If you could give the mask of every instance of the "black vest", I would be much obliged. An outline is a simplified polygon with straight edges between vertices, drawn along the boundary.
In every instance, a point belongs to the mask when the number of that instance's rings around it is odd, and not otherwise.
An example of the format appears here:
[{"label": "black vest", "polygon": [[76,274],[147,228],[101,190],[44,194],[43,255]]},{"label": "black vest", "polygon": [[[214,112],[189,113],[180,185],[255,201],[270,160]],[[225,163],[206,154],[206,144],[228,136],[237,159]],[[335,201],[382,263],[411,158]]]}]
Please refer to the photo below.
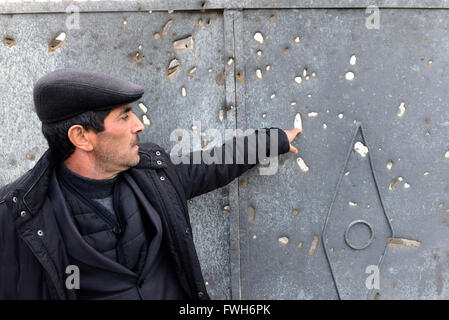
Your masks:
[{"label": "black vest", "polygon": [[[114,179],[102,180],[95,180],[82,177],[70,171],[62,163],[58,170],[58,175],[60,179],[63,193],[70,211],[78,230],[86,242],[95,249],[107,257],[121,264],[134,272],[138,272],[142,267],[148,248],[148,244],[155,232],[154,227],[149,223],[145,223],[147,230],[145,230],[137,199],[126,181],[119,175]],[[108,199],[112,200],[113,208],[109,208],[99,202],[107,202]]]}]

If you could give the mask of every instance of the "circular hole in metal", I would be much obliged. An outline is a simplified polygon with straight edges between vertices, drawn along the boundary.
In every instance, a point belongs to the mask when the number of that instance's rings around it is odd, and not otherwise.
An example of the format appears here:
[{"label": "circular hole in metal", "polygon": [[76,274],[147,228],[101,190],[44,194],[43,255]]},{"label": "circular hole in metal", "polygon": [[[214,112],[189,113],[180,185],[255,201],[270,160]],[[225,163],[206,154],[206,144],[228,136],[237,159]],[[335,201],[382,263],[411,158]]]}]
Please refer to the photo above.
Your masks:
[{"label": "circular hole in metal", "polygon": [[[368,247],[373,241],[374,237],[374,232],[372,227],[367,221],[363,220],[355,220],[349,224],[345,232],[345,241],[347,245],[353,249],[358,250],[364,249]],[[369,239],[363,243],[362,241],[357,239],[365,239],[367,232],[369,235]]]}]

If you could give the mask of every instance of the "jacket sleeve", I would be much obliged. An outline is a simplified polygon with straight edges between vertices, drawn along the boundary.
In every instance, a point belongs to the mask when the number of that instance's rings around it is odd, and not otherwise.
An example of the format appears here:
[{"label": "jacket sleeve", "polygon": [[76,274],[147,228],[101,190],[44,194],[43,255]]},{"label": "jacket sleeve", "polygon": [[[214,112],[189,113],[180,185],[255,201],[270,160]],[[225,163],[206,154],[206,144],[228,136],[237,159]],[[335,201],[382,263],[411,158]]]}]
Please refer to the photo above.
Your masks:
[{"label": "jacket sleeve", "polygon": [[[194,151],[185,156],[184,160],[189,160],[174,165],[176,171],[182,184],[187,200],[226,185],[246,171],[260,163],[259,155],[261,159],[289,152],[290,146],[286,133],[281,129],[272,127],[255,130],[253,134],[235,137],[231,140],[226,141],[223,145],[215,147],[211,149]],[[204,156],[207,153],[210,159],[216,155],[221,156],[221,161],[205,161]],[[265,142],[266,148],[266,157],[263,153],[263,148],[259,152],[259,144],[261,145]],[[277,146],[277,150],[270,150],[270,146]],[[277,143],[270,140],[277,138]]]}]

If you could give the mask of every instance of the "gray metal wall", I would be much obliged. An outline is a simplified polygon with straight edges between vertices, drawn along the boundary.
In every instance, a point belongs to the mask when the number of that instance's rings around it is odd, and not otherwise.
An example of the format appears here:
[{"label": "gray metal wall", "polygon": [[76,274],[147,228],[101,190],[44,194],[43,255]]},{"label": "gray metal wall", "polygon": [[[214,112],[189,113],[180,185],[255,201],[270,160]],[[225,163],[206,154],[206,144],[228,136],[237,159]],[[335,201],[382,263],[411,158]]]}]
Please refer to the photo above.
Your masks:
[{"label": "gray metal wall", "polygon": [[[364,7],[370,4],[363,1],[345,1],[337,6],[331,1],[292,3],[284,0],[274,5],[256,2],[207,2],[204,12],[199,11],[201,3],[171,2],[166,7],[152,1],[106,2],[80,2],[80,29],[66,29],[66,3],[1,4],[0,36],[14,38],[16,45],[9,47],[0,43],[0,144],[0,185],[10,182],[32,167],[47,148],[32,102],[32,84],[44,74],[58,68],[73,67],[101,71],[130,80],[145,87],[146,93],[141,100],[147,107],[151,124],[141,136],[142,140],[154,141],[169,151],[175,143],[168,138],[176,127],[191,130],[195,121],[202,121],[195,134],[208,129],[279,127],[291,129],[296,112],[302,113],[304,134],[297,137],[294,144],[310,170],[306,173],[301,172],[294,154],[281,155],[279,169],[275,175],[261,175],[256,167],[226,187],[194,199],[189,204],[195,240],[209,293],[216,299],[447,299],[449,295],[449,215],[449,160],[444,157],[449,148],[448,65],[448,11],[443,9],[416,9],[412,7],[446,7],[446,2],[380,2],[380,29],[366,28],[367,14]],[[344,235],[349,223],[360,219],[371,223],[374,240],[366,249],[354,250],[345,241]],[[368,265],[380,266],[380,289],[368,290],[365,285]],[[369,238],[369,229],[359,224],[347,232],[352,243],[361,244]],[[194,51],[174,51],[172,42],[190,35],[194,38]],[[62,30],[68,34],[63,46],[50,53],[47,43]],[[169,81],[166,76],[167,66],[174,57],[180,61],[182,67]],[[174,22],[167,36],[153,38],[171,18]],[[354,151],[354,142],[361,142],[370,149],[365,157]],[[257,31],[264,35],[264,45],[252,38]],[[137,51],[145,57],[141,60],[129,59]],[[401,118],[397,114],[401,102],[406,109]],[[346,72],[354,72],[355,78],[350,81],[345,78]],[[218,121],[219,110],[224,110],[225,120]],[[349,64],[352,54],[358,59],[355,65]],[[263,79],[257,79],[256,69],[262,70]],[[389,187],[396,178],[398,183],[393,191]],[[142,111],[135,106],[135,113],[142,117]],[[181,96],[181,87],[186,88],[186,97]],[[398,238],[387,246],[388,238]],[[299,75],[303,83],[294,82]],[[197,66],[192,76],[188,71]],[[389,160],[394,165],[387,170]]]}]

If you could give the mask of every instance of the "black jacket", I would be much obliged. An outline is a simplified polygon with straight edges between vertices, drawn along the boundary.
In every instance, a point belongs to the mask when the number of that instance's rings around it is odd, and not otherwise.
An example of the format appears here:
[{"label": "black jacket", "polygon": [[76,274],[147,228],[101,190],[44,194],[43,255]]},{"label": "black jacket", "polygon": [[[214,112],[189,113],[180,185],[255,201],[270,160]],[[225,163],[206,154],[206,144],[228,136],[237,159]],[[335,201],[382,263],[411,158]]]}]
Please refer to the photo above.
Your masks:
[{"label": "black jacket", "polygon": [[[55,162],[50,150],[47,150],[34,167],[18,179],[0,189],[0,299],[76,299],[75,290],[66,288],[66,266],[69,265],[66,249],[54,216],[58,209],[56,202],[61,201],[49,192],[49,183],[54,173]],[[168,153],[155,143],[143,143],[139,145],[140,163],[128,171],[145,195],[151,195],[152,204],[160,215],[166,243],[181,285],[189,294],[191,299],[200,300],[209,299],[205,286],[193,240],[187,205],[187,200],[225,185],[259,163],[258,156],[255,163],[248,163],[248,152],[258,152],[258,147],[251,144],[248,150],[248,141],[255,141],[245,137],[233,138],[234,152],[234,164],[205,164],[202,160],[201,164],[173,164]],[[278,130],[278,155],[289,151],[289,142],[283,130]],[[245,159],[244,164],[236,164],[235,145],[244,141]],[[229,150],[229,143],[213,149],[220,154],[225,150]],[[267,130],[267,156],[270,156],[270,131]],[[255,137],[266,130],[255,130]],[[193,152],[189,157],[193,161]]]}]

